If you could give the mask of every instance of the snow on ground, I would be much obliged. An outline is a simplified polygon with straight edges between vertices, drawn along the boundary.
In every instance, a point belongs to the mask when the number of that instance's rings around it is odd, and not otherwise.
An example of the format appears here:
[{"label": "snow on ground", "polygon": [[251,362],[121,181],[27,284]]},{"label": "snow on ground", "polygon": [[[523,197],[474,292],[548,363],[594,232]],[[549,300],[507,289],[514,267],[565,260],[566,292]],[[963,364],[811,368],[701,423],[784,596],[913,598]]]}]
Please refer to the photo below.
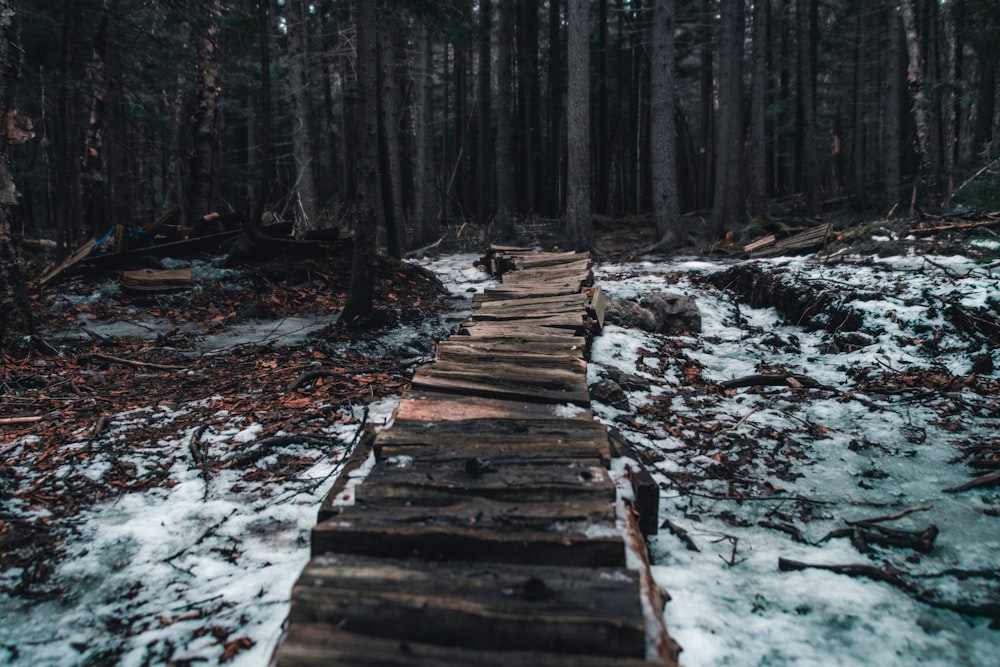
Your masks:
[{"label": "snow on ground", "polygon": [[[0,664],[32,666],[205,664],[266,665],[279,639],[288,613],[291,587],[309,558],[309,538],[318,507],[338,476],[361,423],[384,426],[389,420],[398,396],[349,409],[342,418],[314,429],[337,443],[332,449],[306,443],[280,445],[255,463],[260,468],[276,462],[278,455],[313,461],[306,469],[275,484],[256,483],[244,468],[221,468],[206,478],[192,462],[191,443],[200,443],[211,461],[224,461],[259,444],[261,427],[240,415],[219,411],[207,430],[171,428],[172,422],[194,406],[187,404],[145,408],[113,417],[102,443],[111,451],[84,470],[60,469],[57,474],[101,479],[110,462],[135,466],[135,476],[165,472],[165,478],[147,492],[127,494],[76,514],[76,536],[52,578],[53,599],[33,600],[0,593]],[[457,255],[429,262],[455,296],[455,313],[417,325],[404,325],[385,336],[351,344],[355,352],[391,354],[402,360],[421,355],[428,338],[444,339],[468,313],[469,294],[490,281],[488,275],[472,267],[473,255]],[[288,321],[257,322],[199,339],[193,353],[210,354],[216,348],[267,343],[293,344],[320,326]],[[137,312],[136,320],[103,327],[98,335],[136,336],[136,330],[154,337],[173,326]],[[11,569],[0,582],[0,590],[9,590],[23,573]],[[157,442],[136,442],[152,423],[162,436]],[[14,454],[24,442],[3,445],[3,455]],[[6,507],[5,514],[31,513],[31,507]],[[15,472],[25,479],[33,473],[27,469]],[[87,446],[87,435],[82,433],[80,447]]]},{"label": "snow on ground", "polygon": [[[652,382],[649,390],[631,391],[629,411],[596,404],[600,418],[621,428],[650,460],[661,491],[660,519],[687,531],[696,552],[665,527],[650,542],[655,578],[672,596],[664,611],[669,630],[683,647],[682,664],[691,667],[733,665],[995,665],[1000,654],[1000,629],[989,629],[989,619],[959,614],[920,602],[891,584],[819,570],[779,571],[779,557],[812,564],[866,564],[897,570],[932,601],[984,605],[1000,603],[1000,493],[996,488],[952,494],[941,491],[968,481],[972,471],[956,460],[961,444],[995,442],[1000,416],[996,373],[985,379],[986,389],[958,382],[939,392],[863,393],[860,378],[926,373],[964,377],[971,373],[971,357],[983,348],[966,340],[942,319],[943,299],[957,299],[972,308],[1000,298],[999,278],[965,257],[906,257],[830,266],[810,259],[771,260],[801,280],[844,290],[874,292],[854,304],[864,312],[863,331],[873,343],[852,352],[829,353],[830,333],[806,331],[785,321],[777,311],[740,305],[701,278],[727,266],[691,261],[600,266],[595,279],[611,297],[634,298],[655,290],[695,296],[704,321],[701,336],[671,338],[608,326],[593,345],[589,382],[599,380],[609,365]],[[941,530],[932,553],[873,545],[871,554],[860,553],[847,538],[820,539],[849,520],[875,518],[925,504],[933,507],[883,525],[918,531],[933,523]],[[694,387],[684,369],[699,368],[698,382],[709,385],[777,368],[811,377],[833,389],[826,391],[777,387],[721,391]],[[806,542],[798,543],[774,525],[798,528]],[[972,576],[937,576],[948,571],[965,571]],[[986,350],[1000,363],[1000,351]],[[937,334],[935,346],[922,343]]]}]

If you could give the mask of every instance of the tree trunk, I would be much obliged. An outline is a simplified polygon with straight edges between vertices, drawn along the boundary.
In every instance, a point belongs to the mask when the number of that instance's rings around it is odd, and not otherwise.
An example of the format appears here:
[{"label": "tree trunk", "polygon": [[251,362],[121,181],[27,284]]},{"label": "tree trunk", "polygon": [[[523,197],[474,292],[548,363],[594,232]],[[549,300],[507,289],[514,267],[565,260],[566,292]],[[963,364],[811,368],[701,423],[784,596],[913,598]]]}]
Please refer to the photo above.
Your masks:
[{"label": "tree trunk", "polygon": [[513,217],[514,205],[514,187],[512,91],[512,67],[513,18],[514,6],[513,0],[500,0],[498,22],[497,79],[498,126],[497,139],[495,237],[502,241],[511,241],[515,234]]},{"label": "tree trunk", "polygon": [[563,137],[562,138],[564,86],[561,7],[565,0],[549,0],[548,30],[549,34],[548,91],[547,123],[548,129],[547,165],[546,170],[548,176],[545,186],[548,196],[546,206],[549,215],[558,216],[562,209],[562,196],[563,192],[562,173]]},{"label": "tree trunk", "polygon": [[260,181],[259,191],[255,205],[250,211],[249,226],[257,226],[261,224],[264,211],[268,208],[274,187],[275,177],[275,166],[273,156],[271,121],[272,121],[272,97],[270,71],[270,2],[258,2],[258,21],[259,53],[261,74],[260,89],[260,105],[258,141],[260,148],[258,152],[259,159]]},{"label": "tree trunk", "polygon": [[594,153],[597,160],[596,209],[598,213],[605,214],[609,213],[611,149],[613,143],[609,134],[609,42],[608,0],[599,0],[598,5],[598,88],[597,111],[597,140]]},{"label": "tree trunk", "polygon": [[377,44],[377,0],[356,0],[357,36],[356,40],[359,107],[357,116],[359,131],[358,169],[359,173],[355,207],[356,216],[351,281],[342,319],[349,320],[371,313],[373,308],[375,271],[377,267],[375,236],[379,211],[378,133]]},{"label": "tree trunk", "polygon": [[298,237],[319,225],[319,211],[313,155],[315,139],[312,135],[312,104],[310,92],[310,79],[307,70],[310,53],[308,34],[309,4],[306,0],[293,0],[285,4],[290,21],[287,27],[289,47],[288,66],[288,84],[290,88],[293,111],[291,120],[292,126],[292,144],[295,169],[294,177],[296,205],[295,210],[295,232]]},{"label": "tree trunk", "polygon": [[217,79],[219,68],[219,60],[217,50],[218,20],[222,13],[221,0],[211,0],[205,10],[197,36],[199,86],[197,104],[193,120],[194,145],[191,163],[191,210],[195,217],[211,212],[213,204],[213,179],[216,160],[217,127],[216,118],[218,95]]},{"label": "tree trunk", "polygon": [[907,80],[913,103],[913,110],[916,121],[917,135],[917,150],[920,162],[920,181],[928,190],[928,194],[937,191],[934,176],[932,142],[932,129],[927,97],[924,85],[924,58],[918,32],[913,0],[901,0],[899,5],[905,37],[907,57]]},{"label": "tree trunk", "polygon": [[753,6],[753,24],[751,98],[749,151],[749,200],[751,216],[766,218],[768,214],[767,167],[767,139],[766,122],[767,100],[767,59],[769,3],[757,1]]},{"label": "tree trunk", "polygon": [[697,175],[698,190],[696,198],[696,208],[704,208],[711,206],[713,189],[712,178],[714,171],[714,116],[713,109],[714,89],[713,66],[714,54],[712,46],[713,42],[714,8],[712,0],[702,0],[701,5],[699,36],[700,47],[699,52],[699,77],[698,136],[696,148],[698,170]]},{"label": "tree trunk", "polygon": [[744,214],[745,170],[743,163],[743,100],[742,77],[744,7],[743,0],[722,0],[719,45],[718,103],[719,107],[717,139],[715,192],[712,215],[712,232],[720,238],[726,230],[743,223]]},{"label": "tree trunk", "polygon": [[6,131],[8,119],[12,122],[16,113],[9,98],[10,56],[10,42],[16,35],[13,24],[16,15],[13,0],[0,0],[0,109],[4,134],[0,141],[0,232],[0,365],[5,355],[23,356],[29,348],[24,339],[34,333],[32,314],[18,267],[18,259],[15,245],[21,233],[14,219],[19,196],[13,180],[10,152],[12,142],[20,143],[31,138],[33,134],[15,139]]},{"label": "tree trunk", "polygon": [[383,198],[382,207],[386,236],[388,255],[401,260],[403,244],[410,246],[412,242],[405,231],[407,226],[402,193],[402,185],[395,76],[396,60],[396,27],[381,30],[379,37],[379,57],[380,69],[379,102],[380,136],[382,173],[381,178]]},{"label": "tree trunk", "polygon": [[435,198],[433,112],[433,45],[427,25],[422,23],[419,28],[419,34],[417,42],[419,50],[418,65],[415,71],[417,95],[416,122],[416,129],[415,203],[413,217],[413,226],[417,236],[417,245],[436,238],[440,233]]},{"label": "tree trunk", "polygon": [[901,165],[900,161],[901,139],[900,121],[901,117],[901,82],[903,77],[901,63],[902,36],[900,18],[895,6],[895,0],[887,0],[885,10],[887,24],[886,29],[888,41],[885,89],[884,127],[885,173],[884,192],[884,204],[889,211],[899,203],[901,184]]},{"label": "tree trunk", "polygon": [[995,110],[995,102],[997,94],[997,62],[984,54],[979,57],[979,77],[976,100],[976,119],[973,140],[973,154],[977,156],[993,138],[993,133]]},{"label": "tree trunk", "polygon": [[820,213],[820,176],[816,140],[815,97],[816,88],[812,37],[813,33],[811,16],[813,0],[798,0],[796,8],[796,26],[798,50],[797,55],[798,68],[797,85],[797,94],[799,101],[799,119],[797,134],[801,148],[798,166],[802,175],[806,198],[807,215],[814,217]]},{"label": "tree trunk", "polygon": [[652,50],[651,73],[651,126],[650,130],[652,154],[652,211],[658,239],[666,246],[674,246],[680,242],[682,233],[677,185],[677,145],[675,121],[675,52],[676,0],[654,0],[651,32]]},{"label": "tree trunk", "polygon": [[481,40],[479,44],[478,83],[478,107],[477,178],[478,188],[477,207],[478,221],[484,227],[488,225],[493,211],[494,180],[492,171],[493,161],[492,104],[491,46],[493,4],[494,0],[481,0],[480,5],[480,20]]},{"label": "tree trunk", "polygon": [[853,188],[857,209],[863,209],[865,202],[865,192],[867,128],[867,115],[864,111],[867,84],[865,56],[867,52],[865,9],[860,7],[856,24],[853,99],[853,138],[851,144],[853,171]]},{"label": "tree trunk", "polygon": [[568,78],[567,95],[567,194],[566,215],[567,235],[569,246],[578,251],[589,251],[592,244],[590,146],[589,9],[589,0],[569,0],[567,19],[568,32],[567,41]]},{"label": "tree trunk", "polygon": [[98,237],[108,230],[113,223],[110,219],[109,183],[108,164],[104,142],[106,104],[108,96],[108,89],[105,65],[108,47],[108,32],[114,9],[115,0],[103,0],[101,17],[88,70],[88,79],[91,94],[89,119],[81,163],[82,211],[85,234]]},{"label": "tree trunk", "polygon": [[543,126],[540,109],[538,0],[526,0],[517,4],[521,13],[520,26],[518,37],[520,46],[517,71],[519,92],[523,101],[523,112],[520,125],[522,137],[520,160],[520,200],[523,208],[529,215],[535,212],[537,207],[537,192],[541,187],[538,183],[538,176],[543,167],[539,162],[541,133]]}]

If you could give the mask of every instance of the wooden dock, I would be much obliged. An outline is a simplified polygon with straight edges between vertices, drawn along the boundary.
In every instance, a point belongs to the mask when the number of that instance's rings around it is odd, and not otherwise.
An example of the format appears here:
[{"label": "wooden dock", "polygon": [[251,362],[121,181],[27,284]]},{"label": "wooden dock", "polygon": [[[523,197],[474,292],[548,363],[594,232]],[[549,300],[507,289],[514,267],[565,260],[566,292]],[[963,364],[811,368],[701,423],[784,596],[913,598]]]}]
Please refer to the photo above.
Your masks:
[{"label": "wooden dock", "polygon": [[322,506],[312,537],[312,558],[293,589],[289,629],[273,660],[280,667],[343,665],[374,666],[613,666],[676,664],[677,649],[662,623],[662,596],[651,577],[640,527],[655,531],[658,490],[639,470],[613,475],[608,469],[618,443],[590,413],[585,361],[588,336],[603,324],[603,300],[592,284],[589,255],[493,247],[488,259],[503,282],[475,298],[471,317],[451,339],[439,344],[436,361],[418,370],[391,423],[353,457],[353,471],[343,475]]}]

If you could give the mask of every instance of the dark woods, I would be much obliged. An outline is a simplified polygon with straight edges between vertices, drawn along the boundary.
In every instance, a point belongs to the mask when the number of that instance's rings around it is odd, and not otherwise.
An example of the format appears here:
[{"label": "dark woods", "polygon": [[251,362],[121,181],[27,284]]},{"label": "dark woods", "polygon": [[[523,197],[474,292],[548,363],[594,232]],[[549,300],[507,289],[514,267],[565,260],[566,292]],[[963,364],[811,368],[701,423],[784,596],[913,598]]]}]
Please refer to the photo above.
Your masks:
[{"label": "dark woods", "polygon": [[[359,218],[378,222],[380,246],[393,255],[433,242],[446,227],[472,223],[491,238],[510,238],[517,219],[567,217],[571,242],[586,247],[591,216],[650,216],[667,246],[712,239],[769,214],[776,202],[794,200],[803,217],[818,215],[825,201],[849,199],[858,209],[878,212],[944,204],[960,182],[997,156],[997,63],[1000,56],[1000,6],[993,0],[768,0],[536,0],[363,2],[284,0],[261,4],[253,0],[20,0],[7,8],[4,108],[34,121],[35,140],[5,147],[20,194],[15,234],[56,239],[62,255],[117,225],[138,229],[167,214],[193,228],[206,213],[238,213],[255,222],[264,214],[294,223],[297,233],[328,226],[351,230]],[[375,3],[375,32],[358,25]]]}]

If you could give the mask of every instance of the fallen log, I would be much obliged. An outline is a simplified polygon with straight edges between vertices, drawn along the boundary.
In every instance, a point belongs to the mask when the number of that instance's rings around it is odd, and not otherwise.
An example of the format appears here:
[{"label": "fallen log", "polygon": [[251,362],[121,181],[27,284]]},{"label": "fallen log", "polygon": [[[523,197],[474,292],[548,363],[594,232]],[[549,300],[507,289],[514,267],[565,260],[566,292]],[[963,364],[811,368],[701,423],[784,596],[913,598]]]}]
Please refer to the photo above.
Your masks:
[{"label": "fallen log", "polygon": [[795,388],[805,388],[828,389],[830,388],[807,376],[793,373],[783,374],[755,374],[722,382],[718,386],[723,390],[756,386],[787,386]]}]

